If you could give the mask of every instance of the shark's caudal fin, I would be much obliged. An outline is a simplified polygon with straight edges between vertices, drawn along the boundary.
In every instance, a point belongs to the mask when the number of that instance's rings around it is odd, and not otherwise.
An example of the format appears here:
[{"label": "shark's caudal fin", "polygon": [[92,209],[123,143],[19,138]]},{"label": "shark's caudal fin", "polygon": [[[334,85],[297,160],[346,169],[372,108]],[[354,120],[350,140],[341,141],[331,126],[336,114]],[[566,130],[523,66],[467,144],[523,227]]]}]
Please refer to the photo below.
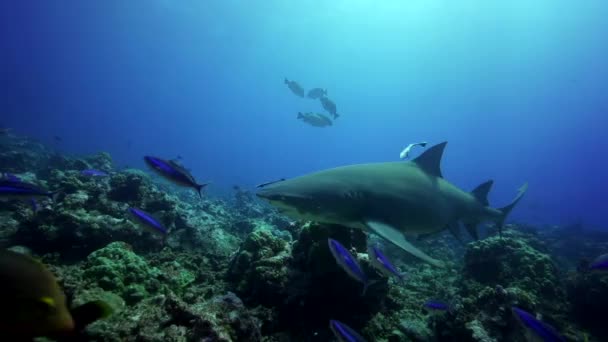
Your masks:
[{"label": "shark's caudal fin", "polygon": [[444,263],[440,261],[429,256],[406,240],[403,234],[392,226],[380,222],[372,221],[367,221],[366,226],[374,233],[389,241],[413,255],[437,267],[445,267]]},{"label": "shark's caudal fin", "polygon": [[441,160],[443,152],[447,142],[443,142],[433,146],[428,149],[412,161],[417,164],[420,168],[426,172],[427,174],[442,178],[441,167]]},{"label": "shark's caudal fin", "polygon": [[524,183],[518,190],[518,194],[512,202],[508,205],[504,207],[499,209],[502,214],[498,219],[496,223],[498,227],[500,235],[501,233],[502,235],[502,230],[505,221],[510,212],[521,199],[527,190],[528,188],[528,183]]},{"label": "shark's caudal fin", "polygon": [[198,193],[200,198],[202,199],[202,192],[203,188],[204,188],[210,184],[211,183],[205,183],[203,184],[196,184],[195,187]]}]

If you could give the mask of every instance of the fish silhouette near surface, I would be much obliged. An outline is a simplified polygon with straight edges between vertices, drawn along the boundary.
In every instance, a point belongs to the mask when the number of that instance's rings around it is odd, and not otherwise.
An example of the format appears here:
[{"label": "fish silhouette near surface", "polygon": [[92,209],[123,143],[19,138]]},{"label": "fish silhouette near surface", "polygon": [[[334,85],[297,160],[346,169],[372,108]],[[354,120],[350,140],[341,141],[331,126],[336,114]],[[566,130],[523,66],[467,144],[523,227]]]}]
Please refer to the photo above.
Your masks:
[{"label": "fish silhouette near surface", "polygon": [[404,159],[408,158],[411,151],[415,146],[426,147],[427,143],[428,142],[419,142],[417,143],[411,143],[404,148],[400,154],[400,158],[403,159]]},{"label": "fish silhouette near surface", "polygon": [[307,97],[311,99],[316,99],[327,96],[327,91],[326,89],[318,88],[314,88],[310,90],[309,90],[307,94]]},{"label": "fish silhouette near surface", "polygon": [[327,97],[323,96],[319,98],[323,108],[329,113],[333,116],[334,119],[336,119],[340,116],[337,112],[337,107],[335,103]]},{"label": "fish silhouette near surface", "polygon": [[297,118],[312,126],[317,127],[323,127],[332,126],[333,124],[332,120],[328,117],[322,114],[318,113],[303,113],[299,112]]},{"label": "fish silhouette near surface", "polygon": [[291,81],[286,78],[285,78],[284,82],[292,92],[293,93],[298,96],[301,97],[305,97],[305,92],[304,88],[295,81]]}]

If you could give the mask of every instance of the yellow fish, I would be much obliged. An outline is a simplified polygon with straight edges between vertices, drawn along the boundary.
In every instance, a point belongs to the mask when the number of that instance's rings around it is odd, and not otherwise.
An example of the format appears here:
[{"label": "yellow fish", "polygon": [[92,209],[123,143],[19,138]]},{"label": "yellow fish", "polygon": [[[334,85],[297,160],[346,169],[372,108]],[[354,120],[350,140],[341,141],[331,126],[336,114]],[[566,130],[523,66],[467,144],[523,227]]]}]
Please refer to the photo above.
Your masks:
[{"label": "yellow fish", "polygon": [[106,303],[99,301],[90,302],[72,310],[68,308],[65,296],[54,276],[42,263],[27,255],[7,250],[0,250],[0,301],[2,308],[0,312],[0,339],[4,340],[8,338],[17,339],[30,339],[36,337],[55,337],[66,336],[77,332],[97,319],[105,317],[111,314],[111,309]]}]

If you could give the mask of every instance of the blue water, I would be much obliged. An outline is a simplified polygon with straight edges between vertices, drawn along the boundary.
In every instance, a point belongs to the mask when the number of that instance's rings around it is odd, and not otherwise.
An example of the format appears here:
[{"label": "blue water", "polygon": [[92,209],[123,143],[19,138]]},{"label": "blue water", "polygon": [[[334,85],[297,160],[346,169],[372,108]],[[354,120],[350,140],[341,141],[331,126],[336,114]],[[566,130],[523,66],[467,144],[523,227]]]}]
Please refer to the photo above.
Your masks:
[{"label": "blue water", "polygon": [[[449,140],[443,164],[444,177],[467,190],[488,179],[496,180],[489,202],[499,207],[509,202],[521,184],[528,180],[531,190],[512,215],[513,220],[542,224],[581,222],[605,228],[607,182],[603,179],[608,161],[606,154],[608,51],[608,2],[601,0],[571,1],[562,0],[456,1],[443,0],[229,1],[162,0],[139,1],[5,1],[0,4],[0,125],[11,127],[18,133],[35,137],[70,155],[109,151],[118,166],[144,167],[142,154],[172,158],[180,154],[197,179],[214,182],[210,192],[221,193],[236,183],[245,186],[349,163],[398,160],[399,151],[410,142],[424,140],[434,143]],[[341,115],[333,127],[318,129],[295,119],[297,111],[322,111],[319,102],[294,96],[282,82],[285,77],[296,80],[306,88],[319,87],[327,88]],[[59,144],[52,142],[55,134],[64,140]]]}]

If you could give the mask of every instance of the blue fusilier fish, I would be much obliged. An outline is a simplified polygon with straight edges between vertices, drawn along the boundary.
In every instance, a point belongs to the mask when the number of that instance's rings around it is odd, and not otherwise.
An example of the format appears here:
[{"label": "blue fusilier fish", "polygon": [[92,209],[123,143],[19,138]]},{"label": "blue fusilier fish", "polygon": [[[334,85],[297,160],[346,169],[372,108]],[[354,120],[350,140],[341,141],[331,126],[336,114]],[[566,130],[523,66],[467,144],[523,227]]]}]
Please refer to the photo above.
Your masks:
[{"label": "blue fusilier fish", "polygon": [[368,255],[370,259],[371,263],[375,268],[388,277],[396,277],[402,285],[405,280],[404,273],[400,272],[382,252],[377,246],[370,245],[368,248]]},{"label": "blue fusilier fish", "polygon": [[329,238],[328,241],[329,248],[331,252],[339,266],[347,272],[347,274],[364,285],[362,295],[364,295],[370,283],[367,276],[354,256],[341,244],[337,241],[333,239]]},{"label": "blue fusilier fish", "polygon": [[[3,173],[1,177],[0,176],[0,180],[4,180],[12,182],[21,182],[20,178],[12,174],[8,173]],[[31,207],[34,214],[38,213],[39,207],[37,201],[33,198],[29,198],[29,203]]]},{"label": "blue fusilier fish", "polygon": [[170,160],[166,160],[151,156],[145,156],[144,160],[152,170],[156,172],[161,176],[180,186],[195,188],[201,198],[202,198],[201,190],[208,185],[208,183],[198,184],[190,172],[174,161]]},{"label": "blue fusilier fish", "polygon": [[550,325],[539,320],[531,314],[517,307],[512,307],[512,311],[515,317],[525,330],[526,338],[530,341],[557,342],[566,342],[566,339],[558,333],[556,329]]},{"label": "blue fusilier fish", "polygon": [[137,208],[132,207],[128,209],[130,214],[137,220],[140,225],[149,231],[155,234],[159,234],[165,237],[168,233],[168,230],[155,218],[150,214],[142,210]]},{"label": "blue fusilier fish", "polygon": [[37,201],[33,198],[30,198],[29,202],[32,210],[34,215],[35,214],[38,212],[39,208]]},{"label": "blue fusilier fish", "polygon": [[32,199],[48,198],[52,201],[55,201],[56,196],[58,192],[50,192],[36,185],[20,181],[0,180],[0,199],[16,199],[27,200]]},{"label": "blue fusilier fish", "polygon": [[429,311],[436,313],[451,312],[453,307],[449,304],[441,301],[435,300],[430,300],[424,303],[424,307]]},{"label": "blue fusilier fish", "polygon": [[8,173],[2,173],[2,175],[0,178],[0,180],[3,180],[17,182],[21,181],[22,180],[18,177],[12,174]]},{"label": "blue fusilier fish", "polygon": [[81,170],[80,174],[84,176],[95,177],[105,177],[109,174],[103,171],[92,169]]},{"label": "blue fusilier fish", "polygon": [[608,271],[608,253],[599,256],[593,261],[589,264],[589,268],[590,270],[603,271]]},{"label": "blue fusilier fish", "polygon": [[330,320],[330,328],[338,340],[340,342],[367,342],[364,338],[351,328],[345,324],[339,321],[335,320]]}]

